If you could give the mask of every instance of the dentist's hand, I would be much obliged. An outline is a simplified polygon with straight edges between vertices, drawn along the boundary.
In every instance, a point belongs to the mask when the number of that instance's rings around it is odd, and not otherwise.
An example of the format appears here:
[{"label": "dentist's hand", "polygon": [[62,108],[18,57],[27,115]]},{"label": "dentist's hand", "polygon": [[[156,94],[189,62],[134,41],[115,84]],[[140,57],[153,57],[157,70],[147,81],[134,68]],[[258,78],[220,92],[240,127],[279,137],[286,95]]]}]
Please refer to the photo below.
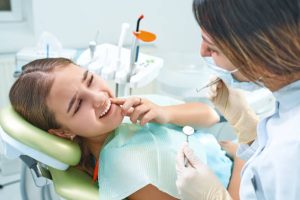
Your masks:
[{"label": "dentist's hand", "polygon": [[[231,199],[231,198],[227,191],[219,181],[212,171],[196,157],[191,149],[185,144],[178,153],[176,161],[176,165],[177,177],[176,184],[177,188],[182,200],[197,200],[201,199],[206,200],[213,200],[211,199],[220,200],[227,200]],[[184,158],[184,154],[189,161],[189,165],[185,168]]]},{"label": "dentist's hand", "polygon": [[146,99],[145,99],[138,97],[130,97],[126,98],[115,98],[111,99],[112,103],[120,105],[122,108],[122,112],[124,116],[129,116],[132,123],[137,123],[138,119],[140,121],[140,125],[144,125],[149,122],[153,122],[157,123],[162,124],[168,123],[169,119],[168,112],[165,112],[164,107],[157,105]]},{"label": "dentist's hand", "polygon": [[[243,93],[241,90],[231,88],[226,86],[226,85],[223,81],[219,81],[219,82],[213,85],[209,88],[208,97],[213,103],[215,106],[233,127],[238,138],[239,143],[248,143],[253,141],[256,137],[256,129],[258,122],[258,117],[252,109],[247,103]],[[218,77],[215,77],[210,80],[213,81]]]}]

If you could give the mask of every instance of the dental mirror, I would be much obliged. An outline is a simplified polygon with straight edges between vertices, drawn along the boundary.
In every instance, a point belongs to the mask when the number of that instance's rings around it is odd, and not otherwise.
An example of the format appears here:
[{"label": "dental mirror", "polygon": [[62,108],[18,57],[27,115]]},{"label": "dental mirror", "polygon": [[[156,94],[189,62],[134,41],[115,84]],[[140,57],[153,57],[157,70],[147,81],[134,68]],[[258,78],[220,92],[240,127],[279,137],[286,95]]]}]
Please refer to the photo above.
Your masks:
[{"label": "dental mirror", "polygon": [[[194,128],[193,128],[190,126],[184,126],[182,130],[183,132],[186,136],[186,142],[189,143],[189,135],[190,137],[193,133],[194,135]],[[184,157],[184,164],[186,168],[188,165],[188,161],[186,157]]]}]

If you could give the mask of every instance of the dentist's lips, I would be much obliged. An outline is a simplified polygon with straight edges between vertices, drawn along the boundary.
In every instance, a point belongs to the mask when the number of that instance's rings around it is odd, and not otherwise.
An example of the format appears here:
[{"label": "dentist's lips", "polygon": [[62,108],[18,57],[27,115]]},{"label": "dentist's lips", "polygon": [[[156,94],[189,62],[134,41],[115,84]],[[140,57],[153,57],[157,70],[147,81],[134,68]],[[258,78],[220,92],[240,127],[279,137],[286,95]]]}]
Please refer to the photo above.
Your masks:
[{"label": "dentist's lips", "polygon": [[103,110],[100,114],[99,118],[101,118],[105,116],[107,114],[111,107],[111,102],[109,99],[106,104],[104,109]]}]

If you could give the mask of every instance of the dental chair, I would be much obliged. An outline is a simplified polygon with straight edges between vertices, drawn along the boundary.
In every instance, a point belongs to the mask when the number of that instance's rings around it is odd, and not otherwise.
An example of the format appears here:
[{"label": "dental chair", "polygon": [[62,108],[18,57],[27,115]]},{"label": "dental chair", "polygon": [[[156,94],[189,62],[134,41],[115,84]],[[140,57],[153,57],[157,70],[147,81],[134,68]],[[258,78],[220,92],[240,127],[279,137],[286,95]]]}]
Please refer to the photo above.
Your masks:
[{"label": "dental chair", "polygon": [[94,183],[91,177],[74,167],[79,163],[81,154],[79,146],[75,143],[52,135],[42,130],[37,128],[26,121],[18,114],[14,110],[10,105],[0,111],[0,135],[5,145],[5,153],[7,157],[12,158],[20,157],[20,158],[30,169],[37,186],[42,186],[52,182],[55,190],[58,195],[64,199],[71,200],[98,200],[99,198],[97,183]]}]

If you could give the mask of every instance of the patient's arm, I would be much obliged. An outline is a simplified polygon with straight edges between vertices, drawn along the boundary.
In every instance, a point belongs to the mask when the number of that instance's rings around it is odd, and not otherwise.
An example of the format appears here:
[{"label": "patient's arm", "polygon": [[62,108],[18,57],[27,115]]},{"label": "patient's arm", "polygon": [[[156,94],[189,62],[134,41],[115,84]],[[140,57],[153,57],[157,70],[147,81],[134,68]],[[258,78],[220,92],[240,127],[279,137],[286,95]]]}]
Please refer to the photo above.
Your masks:
[{"label": "patient's arm", "polygon": [[177,199],[173,197],[159,190],[159,189],[152,185],[148,185],[143,188],[137,191],[128,197],[129,200],[157,200],[175,200]]},{"label": "patient's arm", "polygon": [[243,165],[244,167],[245,162],[238,157],[237,158],[236,153],[238,146],[237,144],[230,141],[223,141],[219,143],[222,147],[222,149],[226,151],[229,156],[233,159],[233,168],[231,178],[227,189],[229,193],[233,200],[238,200],[239,198],[239,193],[241,177],[241,172]]},{"label": "patient's arm", "polygon": [[183,125],[200,126],[210,126],[218,122],[219,120],[219,116],[214,109],[207,105],[202,103],[197,102],[194,103],[190,102],[192,103],[188,103],[164,107],[164,108],[167,114],[168,112],[169,119],[168,123],[170,123],[185,126]]},{"label": "patient's arm", "polygon": [[234,159],[233,169],[230,181],[227,189],[229,193],[233,200],[239,200],[239,193],[241,177],[241,172],[243,165],[244,167],[245,161],[241,160],[240,158],[236,156]]},{"label": "patient's arm", "polygon": [[165,123],[175,124],[181,126],[189,125],[192,126],[199,126],[203,127],[210,126],[219,121],[219,116],[214,109],[207,105],[199,102],[195,103],[186,103],[177,105],[165,106],[161,106],[156,104],[151,101],[137,97],[131,97],[127,98],[117,98],[111,99],[111,102],[118,105],[122,105],[122,111],[123,115],[129,116],[132,123],[137,123],[138,120],[140,120],[140,124],[144,125],[149,122],[153,122],[161,124],[167,124]]}]

